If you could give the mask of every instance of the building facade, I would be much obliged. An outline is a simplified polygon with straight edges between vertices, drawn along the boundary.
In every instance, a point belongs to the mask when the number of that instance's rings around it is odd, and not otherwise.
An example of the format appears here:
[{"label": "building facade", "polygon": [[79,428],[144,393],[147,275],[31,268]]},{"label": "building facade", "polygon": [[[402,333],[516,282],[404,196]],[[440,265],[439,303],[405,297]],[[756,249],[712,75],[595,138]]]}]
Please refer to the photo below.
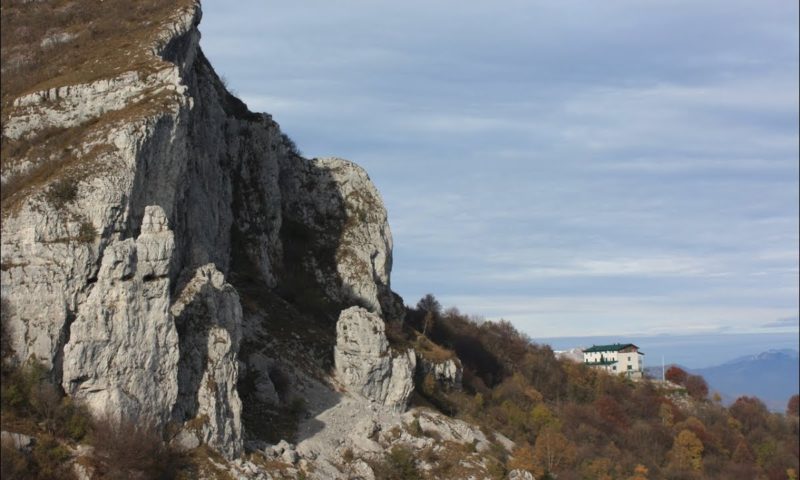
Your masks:
[{"label": "building facade", "polygon": [[599,368],[615,374],[623,374],[631,378],[642,378],[644,367],[643,357],[644,353],[639,351],[639,348],[633,344],[622,344],[621,343],[606,345],[596,345],[584,350],[583,355],[584,363],[595,368]]}]

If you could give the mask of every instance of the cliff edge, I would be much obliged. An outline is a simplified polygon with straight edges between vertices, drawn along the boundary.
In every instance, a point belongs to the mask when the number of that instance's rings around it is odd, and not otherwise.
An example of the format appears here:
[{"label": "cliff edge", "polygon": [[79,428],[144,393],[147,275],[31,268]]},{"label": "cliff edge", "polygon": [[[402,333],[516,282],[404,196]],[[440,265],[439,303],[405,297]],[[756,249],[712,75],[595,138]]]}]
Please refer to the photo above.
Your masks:
[{"label": "cliff edge", "polygon": [[[199,48],[201,8],[197,2],[143,3],[123,13],[123,2],[109,1],[86,7],[68,1],[49,6],[4,4],[4,29],[34,37],[40,23],[61,24],[61,17],[74,19],[62,28],[49,27],[33,56],[11,40],[3,46],[4,89],[2,119],[2,290],[16,363],[34,359],[44,364],[68,395],[87,404],[95,415],[151,420],[162,426],[172,422],[231,458],[243,452],[242,398],[260,392],[260,402],[287,403],[293,387],[275,386],[274,376],[324,376],[332,360],[338,312],[355,304],[385,318],[402,314],[402,303],[391,290],[392,240],[382,199],[362,168],[342,158],[304,159],[269,114],[253,113],[227,90]],[[321,360],[299,350],[296,346],[319,349]],[[122,41],[112,56],[106,49]]]}]

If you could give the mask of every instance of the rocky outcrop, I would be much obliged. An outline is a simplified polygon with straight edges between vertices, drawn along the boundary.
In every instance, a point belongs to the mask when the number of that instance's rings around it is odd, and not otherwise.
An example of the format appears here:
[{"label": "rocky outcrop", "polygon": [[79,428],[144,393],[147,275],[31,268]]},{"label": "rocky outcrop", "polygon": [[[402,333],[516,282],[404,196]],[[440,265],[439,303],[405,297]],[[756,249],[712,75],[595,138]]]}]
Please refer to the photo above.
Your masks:
[{"label": "rocky outcrop", "polygon": [[238,362],[236,358],[241,340],[242,322],[242,313],[238,294],[212,263],[197,269],[194,276],[183,289],[171,309],[180,338],[180,358],[177,374],[179,391],[177,400],[173,409],[173,418],[180,422],[190,422],[196,435],[205,443],[214,447],[230,456],[237,456],[242,450],[241,402],[236,389],[238,374]]},{"label": "rocky outcrop", "polygon": [[360,307],[351,307],[341,312],[337,325],[337,340],[334,354],[336,377],[349,391],[399,411],[404,410],[414,387],[413,376],[416,365],[416,356],[413,350],[402,352],[391,352],[386,338],[384,323],[378,316]]},{"label": "rocky outcrop", "polygon": [[427,375],[431,375],[436,382],[445,387],[460,389],[462,384],[463,369],[460,362],[457,358],[453,358],[438,362],[424,357],[420,355],[418,365],[419,375],[424,379]]},{"label": "rocky outcrop", "polygon": [[4,135],[12,139],[28,136],[46,128],[66,128],[76,126],[105,113],[123,109],[128,105],[140,100],[146,89],[154,87],[156,82],[161,80],[156,78],[145,81],[139,77],[138,72],[124,72],[121,76],[91,83],[57,87],[16,98],[13,105],[16,109],[15,114],[4,127]]},{"label": "rocky outcrop", "polygon": [[167,421],[178,394],[177,367],[179,357],[178,337],[172,317],[169,312],[169,270],[174,248],[174,237],[161,207],[150,206],[145,209],[141,233],[138,238],[117,242],[106,249],[95,285],[71,326],[69,342],[64,346],[63,389],[74,398],[84,401],[94,413],[115,418],[139,419],[143,417],[163,423]]},{"label": "rocky outcrop", "polygon": [[313,239],[308,247],[311,252],[326,252],[333,257],[327,258],[320,254],[307,256],[304,260],[304,267],[311,270],[327,296],[345,304],[355,302],[373,312],[392,318],[402,315],[402,302],[390,291],[390,274],[392,263],[392,240],[382,199],[365,171],[354,163],[338,158],[324,158],[298,162],[297,159],[283,158],[280,182],[285,221],[302,230]]},{"label": "rocky outcrop", "polygon": [[29,452],[35,444],[35,440],[33,437],[19,433],[6,431],[0,431],[0,442],[2,442],[3,446],[7,446],[20,451]]},{"label": "rocky outcrop", "polygon": [[522,469],[514,469],[509,472],[507,478],[509,480],[535,480],[535,478],[529,471]]},{"label": "rocky outcrop", "polygon": [[[2,245],[2,292],[10,307],[9,326],[17,362],[35,358],[51,369],[53,378],[74,398],[86,402],[94,413],[129,418],[151,417],[162,426],[173,419],[184,423],[185,445],[195,444],[190,435],[232,457],[242,452],[241,403],[236,391],[240,362],[254,371],[255,398],[267,404],[279,399],[263,359],[251,353],[268,350],[268,338],[239,358],[242,330],[242,300],[232,285],[246,287],[250,296],[276,291],[291,302],[292,292],[319,291],[328,306],[360,305],[389,319],[403,315],[402,301],[390,289],[392,239],[381,197],[362,168],[339,158],[307,160],[299,156],[270,115],[253,113],[226,90],[199,48],[199,6],[191,2],[163,23],[163,30],[141,56],[152,55],[147,68],[120,70],[112,76],[25,94],[3,111],[3,135],[7,141],[31,143],[2,162],[2,186],[15,185],[15,193],[3,200]],[[410,393],[415,362],[413,353],[388,355],[383,336],[385,359],[365,355],[375,368],[358,391],[383,404],[402,409]],[[355,364],[354,346],[342,344],[343,378],[360,378],[365,371]],[[43,139],[56,130],[66,143],[53,152]],[[326,313],[313,319],[332,325]],[[298,280],[296,272],[303,269],[311,274]],[[253,313],[253,324],[268,320]]]}]

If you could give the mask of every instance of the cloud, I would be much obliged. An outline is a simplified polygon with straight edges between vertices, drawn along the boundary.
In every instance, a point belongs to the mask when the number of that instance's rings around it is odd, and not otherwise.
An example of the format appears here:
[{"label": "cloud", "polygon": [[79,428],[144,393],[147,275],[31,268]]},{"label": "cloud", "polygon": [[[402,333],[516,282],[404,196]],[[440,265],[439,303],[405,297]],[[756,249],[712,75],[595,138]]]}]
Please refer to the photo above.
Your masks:
[{"label": "cloud", "polygon": [[728,0],[658,0],[644,4],[633,0],[534,2],[504,0],[497,2],[327,2],[315,0],[305,3],[205,0],[201,48],[252,109],[268,111],[308,156],[339,155],[364,165],[384,198],[394,238],[393,288],[410,300],[429,292],[455,302],[464,312],[507,317],[529,326],[545,306],[547,322],[567,330],[644,331],[760,329],[798,308],[799,195],[798,57],[797,2]]},{"label": "cloud", "polygon": [[769,329],[778,328],[788,328],[797,329],[800,325],[800,317],[796,316],[784,317],[779,319],[762,325],[765,328],[771,328]]},{"label": "cloud", "polygon": [[727,332],[750,333],[760,331],[752,326],[755,320],[773,318],[783,309],[768,307],[733,308],[722,305],[687,305],[670,297],[594,295],[577,296],[495,295],[477,295],[473,296],[442,296],[437,298],[446,306],[456,306],[463,312],[468,312],[496,320],[501,318],[510,321],[521,330],[535,338],[540,337],[610,335],[642,335]]}]

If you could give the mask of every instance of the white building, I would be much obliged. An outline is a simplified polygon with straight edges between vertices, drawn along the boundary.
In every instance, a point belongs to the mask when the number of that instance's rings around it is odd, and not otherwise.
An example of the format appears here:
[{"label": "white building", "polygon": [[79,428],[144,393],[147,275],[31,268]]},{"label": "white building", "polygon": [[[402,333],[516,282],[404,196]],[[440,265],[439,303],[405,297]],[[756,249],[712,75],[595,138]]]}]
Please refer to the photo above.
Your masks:
[{"label": "white building", "polygon": [[641,378],[643,375],[643,359],[644,353],[640,352],[638,347],[633,344],[621,344],[617,344],[593,346],[583,351],[583,357],[584,363],[590,366],[603,369],[611,373],[624,374],[631,378]]}]

